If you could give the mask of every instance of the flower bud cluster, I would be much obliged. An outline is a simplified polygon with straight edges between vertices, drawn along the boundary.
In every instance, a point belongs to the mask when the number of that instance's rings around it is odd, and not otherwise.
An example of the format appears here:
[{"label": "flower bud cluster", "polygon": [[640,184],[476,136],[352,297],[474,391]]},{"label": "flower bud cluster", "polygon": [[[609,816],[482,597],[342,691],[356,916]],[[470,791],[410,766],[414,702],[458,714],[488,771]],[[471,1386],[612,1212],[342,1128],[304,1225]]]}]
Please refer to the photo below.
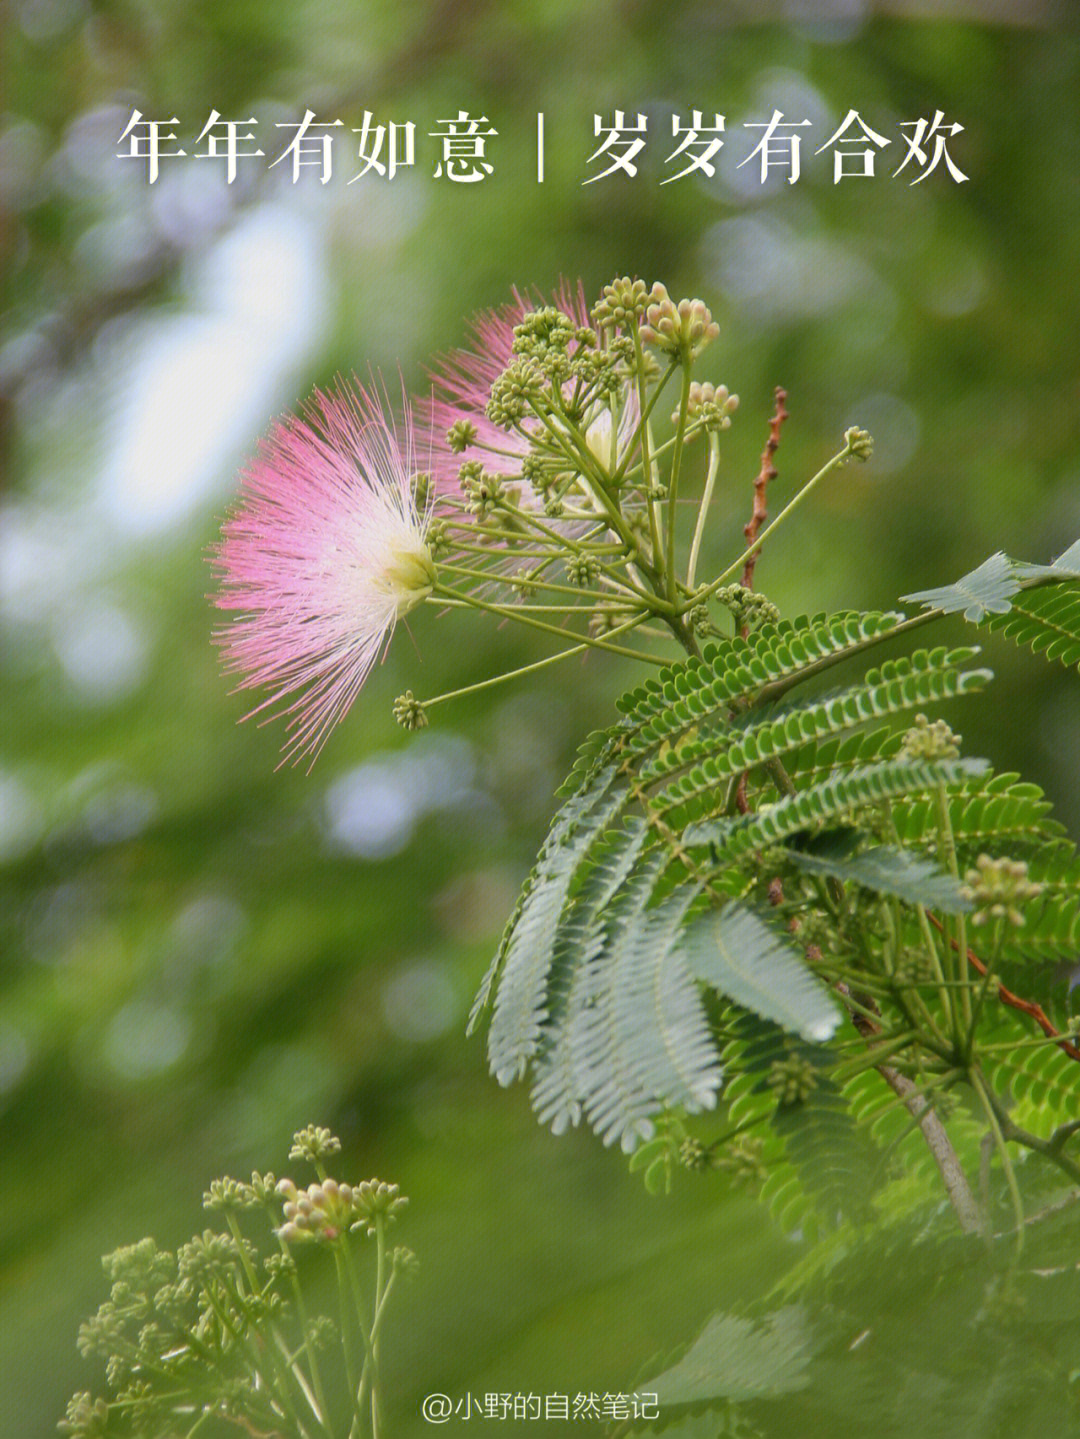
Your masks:
[{"label": "flower bud cluster", "polygon": [[713,1161],[714,1167],[729,1173],[734,1183],[761,1182],[767,1177],[768,1170],[763,1160],[764,1145],[761,1139],[740,1133],[734,1137]]},{"label": "flower bud cluster", "polygon": [[393,715],[396,722],[407,731],[414,731],[426,727],[429,722],[423,703],[416,699],[412,691],[408,690],[396,698],[393,704]]},{"label": "flower bud cluster", "polygon": [[929,721],[925,714],[920,713],[915,716],[913,724],[905,733],[899,754],[907,759],[932,761],[959,757],[962,736],[953,732],[944,720]]},{"label": "flower bud cluster", "polygon": [[410,478],[410,487],[414,505],[419,514],[424,514],[428,509],[433,493],[433,478],[430,472],[424,471],[417,471]]},{"label": "flower bud cluster", "polygon": [[[706,431],[715,431],[730,428],[732,415],[739,407],[739,395],[730,394],[726,385],[715,386],[710,383],[694,381],[689,387],[687,413],[690,421],[698,421]],[[672,422],[678,424],[679,413],[677,409],[672,416]]]},{"label": "flower bud cluster", "polygon": [[492,385],[486,412],[492,423],[510,429],[531,413],[545,390],[545,374],[533,358],[526,357],[515,360],[499,375]]},{"label": "flower bud cluster", "polygon": [[468,448],[475,443],[478,433],[476,426],[470,421],[466,419],[459,419],[454,422],[447,431],[446,439],[449,449],[456,454],[462,453]]},{"label": "flower bud cluster", "polygon": [[925,985],[931,983],[935,977],[933,960],[930,955],[921,949],[905,947],[897,954],[894,964],[894,979],[900,986],[911,985]]},{"label": "flower bud cluster", "polygon": [[1045,886],[1028,878],[1027,862],[1005,858],[995,859],[986,854],[979,854],[975,867],[967,871],[961,893],[976,906],[972,919],[974,925],[985,925],[989,920],[1003,919],[1015,928],[1025,925],[1025,918],[1020,906],[1042,894]]},{"label": "flower bud cluster", "polygon": [[261,1180],[261,1176],[253,1173],[253,1185],[249,1185],[226,1176],[212,1181],[208,1190],[203,1195],[203,1208],[210,1210],[238,1210],[252,1207],[259,1202],[254,1193],[254,1181]]},{"label": "flower bud cluster", "polygon": [[701,601],[690,608],[686,614],[686,618],[696,636],[702,637],[719,633],[710,616],[708,605],[707,601]]},{"label": "flower bud cluster", "polygon": [[693,1136],[687,1136],[681,1142],[678,1149],[678,1160],[681,1165],[691,1171],[700,1172],[710,1167],[711,1160],[709,1151],[701,1141]]},{"label": "flower bud cluster", "polygon": [[721,587],[716,593],[717,600],[730,610],[737,628],[752,632],[768,624],[777,622],[780,618],[778,607],[761,594],[752,591],[739,583]]},{"label": "flower bud cluster", "polygon": [[[220,1233],[207,1228],[177,1250],[177,1273],[181,1282],[188,1280],[196,1283],[207,1280],[227,1269],[241,1256],[240,1248],[232,1233]],[[244,1254],[251,1260],[255,1255],[254,1245],[244,1240]]]},{"label": "flower bud cluster", "polygon": [[293,1141],[289,1154],[289,1159],[306,1161],[313,1165],[319,1164],[342,1149],[340,1141],[327,1127],[310,1125],[294,1134]]},{"label": "flower bud cluster", "polygon": [[595,349],[586,350],[575,356],[572,367],[573,378],[577,379],[593,401],[609,398],[619,392],[625,381],[625,365],[621,352],[613,347],[607,350]]},{"label": "flower bud cluster", "polygon": [[649,293],[649,303],[645,313],[645,321],[640,330],[642,340],[654,345],[662,351],[684,359],[695,359],[710,341],[719,336],[719,327],[713,319],[707,306],[700,300],[683,299],[676,303],[671,300],[665,287],[657,282]]},{"label": "flower bud cluster", "polygon": [[414,1251],[406,1246],[396,1246],[393,1250],[391,1256],[391,1262],[394,1269],[401,1273],[407,1278],[413,1278],[419,1272],[420,1262]]},{"label": "flower bud cluster", "polygon": [[567,576],[572,584],[581,588],[588,588],[594,585],[598,579],[600,574],[599,563],[595,556],[583,552],[568,554],[564,561],[564,565]]},{"label": "flower bud cluster", "polygon": [[517,487],[505,485],[505,477],[495,472],[485,470],[478,460],[469,460],[462,465],[459,472],[459,483],[466,500],[466,509],[478,518],[485,518],[496,510],[503,501],[514,504],[520,496]]},{"label": "flower bud cluster", "polygon": [[605,327],[628,327],[644,315],[648,302],[648,292],[643,280],[621,277],[604,286],[601,297],[592,310],[592,316],[598,325]]},{"label": "flower bud cluster", "polygon": [[512,353],[542,361],[553,353],[565,354],[571,342],[579,339],[580,334],[592,335],[587,331],[582,331],[576,328],[570,316],[553,306],[547,306],[527,313],[513,329]]},{"label": "flower bud cluster", "polygon": [[343,1184],[331,1178],[312,1183],[304,1190],[300,1190],[290,1178],[278,1181],[277,1192],[284,1199],[283,1212],[285,1222],[274,1232],[286,1243],[307,1239],[335,1240],[348,1230],[370,1235],[375,1233],[380,1217],[390,1223],[407,1202],[396,1184],[387,1184],[375,1179],[355,1185]]},{"label": "flower bud cluster", "polygon": [[851,427],[843,433],[848,454],[864,461],[869,460],[873,450],[873,440],[868,431],[855,427]]},{"label": "flower bud cluster", "polygon": [[75,1394],[67,1405],[66,1418],[58,1424],[58,1430],[77,1439],[97,1439],[107,1433],[108,1417],[108,1406],[105,1400],[101,1398],[96,1399],[88,1392],[83,1391]]},{"label": "flower bud cluster", "polygon": [[791,1105],[804,1102],[817,1085],[816,1071],[810,1061],[798,1055],[791,1055],[782,1060],[775,1060],[770,1066],[765,1082],[774,1091],[780,1105]]}]

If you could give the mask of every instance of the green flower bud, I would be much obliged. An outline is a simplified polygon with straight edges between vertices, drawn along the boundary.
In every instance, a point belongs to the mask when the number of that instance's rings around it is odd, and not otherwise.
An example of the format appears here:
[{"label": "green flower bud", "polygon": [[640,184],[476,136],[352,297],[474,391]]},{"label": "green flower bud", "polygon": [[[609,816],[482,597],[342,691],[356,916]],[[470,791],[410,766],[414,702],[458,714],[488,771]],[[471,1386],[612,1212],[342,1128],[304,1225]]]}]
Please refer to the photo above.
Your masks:
[{"label": "green flower bud", "polygon": [[532,406],[539,401],[545,390],[545,374],[531,357],[526,356],[513,362],[493,383],[487,408],[487,413],[492,422],[504,428],[511,428],[526,416],[532,413]]},{"label": "green flower bud", "polygon": [[773,1061],[766,1078],[767,1085],[776,1093],[780,1105],[793,1105],[805,1101],[817,1084],[817,1076],[813,1065],[806,1059],[797,1055],[791,1055],[784,1059]]},{"label": "green flower bud", "polygon": [[751,633],[779,620],[779,609],[763,595],[752,591],[739,584],[720,587],[716,594],[717,600],[730,610],[737,628]]},{"label": "green flower bud", "polygon": [[378,1215],[388,1222],[392,1222],[407,1203],[407,1198],[400,1195],[399,1186],[373,1179],[354,1186],[352,1210],[359,1217],[350,1227],[355,1231],[360,1231],[370,1236],[375,1233]]},{"label": "green flower bud", "polygon": [[602,296],[591,312],[593,318],[599,326],[611,328],[630,325],[638,320],[645,312],[648,297],[646,284],[640,280],[622,276],[603,287]]},{"label": "green flower bud", "polygon": [[564,353],[577,331],[570,317],[553,306],[547,306],[526,314],[514,328],[512,350],[514,354],[544,360],[553,353]]},{"label": "green flower bud", "polygon": [[305,1160],[314,1165],[340,1151],[340,1140],[325,1127],[311,1125],[295,1134],[289,1154],[289,1159]]},{"label": "green flower bud", "polygon": [[565,559],[564,564],[567,576],[571,583],[582,588],[587,588],[595,584],[600,575],[599,562],[595,557],[584,553],[571,554]]},{"label": "green flower bud", "polygon": [[211,1210],[236,1210],[248,1207],[249,1197],[247,1187],[234,1179],[226,1177],[211,1182],[209,1190],[203,1194],[203,1208]]},{"label": "green flower bud", "polygon": [[845,431],[844,436],[847,448],[847,454],[864,461],[871,457],[873,449],[873,440],[869,432],[856,427],[852,427]]},{"label": "green flower bud", "polygon": [[422,703],[416,699],[411,689],[396,698],[393,705],[393,714],[396,721],[401,727],[409,731],[414,731],[427,726],[428,718]]},{"label": "green flower bud", "polygon": [[991,920],[1003,920],[1013,927],[1022,927],[1025,923],[1025,917],[1020,906],[1042,894],[1045,886],[1028,878],[1027,862],[1005,858],[995,859],[986,854],[979,854],[975,867],[967,871],[961,891],[964,897],[975,905],[971,923],[979,927]]},{"label": "green flower bud", "polygon": [[684,299],[675,304],[662,284],[655,284],[649,296],[650,303],[645,312],[645,321],[640,330],[642,340],[655,346],[663,352],[685,359],[695,359],[708,344],[719,335],[719,328],[703,301]]},{"label": "green flower bud", "polygon": [[453,424],[447,432],[447,442],[452,453],[462,453],[474,443],[477,437],[477,427],[470,421],[461,418]]},{"label": "green flower bud", "polygon": [[919,713],[914,718],[913,725],[906,731],[899,753],[907,759],[930,761],[955,758],[960,755],[961,736],[952,732],[945,720],[929,721],[925,714]]}]

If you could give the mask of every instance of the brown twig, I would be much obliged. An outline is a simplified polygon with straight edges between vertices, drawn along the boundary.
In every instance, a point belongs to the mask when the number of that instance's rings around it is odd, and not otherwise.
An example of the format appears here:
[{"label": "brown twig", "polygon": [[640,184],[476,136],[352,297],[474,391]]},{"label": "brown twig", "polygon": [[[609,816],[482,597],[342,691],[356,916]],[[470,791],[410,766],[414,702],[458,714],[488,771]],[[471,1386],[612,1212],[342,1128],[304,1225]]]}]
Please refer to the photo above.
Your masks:
[{"label": "brown twig", "polygon": [[[789,416],[785,406],[787,392],[778,386],[775,391],[775,410],[769,426],[769,435],[761,457],[761,464],[758,476],[754,480],[754,500],[751,518],[744,527],[744,535],[748,545],[752,545],[761,526],[767,517],[767,484],[778,475],[772,460],[779,445],[781,426]],[[760,550],[751,553],[745,563],[741,581],[744,588],[751,589],[756,564]]]},{"label": "brown twig", "polygon": [[[1021,998],[998,982],[996,989],[1001,1002],[1034,1019],[1046,1035],[1051,1039],[1071,1058],[1080,1062],[1080,1048],[1057,1030],[1038,1003]],[[988,971],[986,966],[969,947],[966,952],[968,961],[982,977],[986,977]],[[931,923],[942,933],[946,932],[943,924],[934,915],[928,914]],[[958,952],[960,947],[957,938],[950,939],[952,949]]]}]

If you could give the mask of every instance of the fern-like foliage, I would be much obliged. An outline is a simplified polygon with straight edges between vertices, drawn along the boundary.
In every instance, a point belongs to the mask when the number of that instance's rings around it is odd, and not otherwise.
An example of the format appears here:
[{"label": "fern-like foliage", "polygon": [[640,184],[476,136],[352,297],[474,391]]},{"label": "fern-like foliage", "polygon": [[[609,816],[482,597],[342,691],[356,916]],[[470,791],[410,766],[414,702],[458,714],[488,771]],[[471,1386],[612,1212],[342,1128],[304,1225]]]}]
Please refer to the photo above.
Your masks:
[{"label": "fern-like foliage", "polygon": [[859,850],[857,831],[841,831],[823,835],[821,841],[808,850],[789,850],[788,856],[796,868],[811,874],[819,874],[864,887],[879,894],[894,896],[913,904],[923,904],[942,912],[954,912],[971,909],[971,901],[964,895],[957,879],[939,869],[935,862],[920,858],[901,848],[883,845]]},{"label": "fern-like foliage", "polygon": [[1080,587],[1074,583],[1053,585],[1018,594],[1014,599],[1007,613],[988,617],[986,627],[1002,634],[1048,659],[1056,659],[1070,667],[1080,666]]},{"label": "fern-like foliage", "polygon": [[664,1413],[720,1400],[731,1403],[770,1398],[802,1389],[809,1383],[808,1366],[822,1342],[800,1306],[788,1306],[757,1322],[730,1314],[714,1314],[677,1364],[648,1381]]},{"label": "fern-like foliage", "polygon": [[[488,1011],[491,1070],[504,1085],[531,1072],[535,1112],[557,1132],[586,1121],[605,1142],[633,1151],[651,1189],[667,1182],[676,1161],[754,1172],[779,1224],[808,1236],[851,1235],[887,1203],[894,1214],[913,1213],[941,1181],[943,1121],[958,1170],[987,1182],[987,1122],[1055,1155],[1073,1133],[1061,1118],[1080,1102],[1080,1063],[1041,1005],[1062,992],[1061,965],[1080,952],[1080,861],[1039,788],[957,753],[956,736],[913,713],[978,692],[992,678],[973,647],[915,648],[826,689],[816,682],[835,667],[938,617],[954,614],[1071,664],[1080,662],[1080,543],[1052,566],[1023,565],[998,554],[954,585],[912,595],[926,613],[817,614],[716,643],[622,696],[617,723],[588,737],[563,788],[559,810],[474,1006],[473,1022]],[[710,1146],[680,1138],[690,1117],[712,1109],[721,1134]],[[1001,968],[1030,978],[1024,1003],[1000,981]],[[969,1086],[965,1104],[952,1100],[958,1083]]]},{"label": "fern-like foliage", "polygon": [[687,846],[707,846],[718,863],[756,849],[777,844],[810,827],[827,824],[855,809],[902,796],[934,790],[939,783],[945,783],[985,771],[986,763],[976,760],[930,762],[911,760],[898,760],[867,767],[861,767],[833,776],[810,789],[786,796],[768,809],[734,819],[722,818],[690,825],[681,837]]},{"label": "fern-like foliage", "polygon": [[[673,1107],[691,1115],[714,1106],[724,1070],[704,1001],[710,993],[729,1000],[805,1042],[825,1042],[840,1022],[842,1010],[782,923],[755,894],[758,856],[895,797],[933,794],[941,784],[959,786],[979,772],[974,760],[928,761],[902,757],[883,720],[982,688],[990,672],[973,666],[974,648],[924,649],[872,668],[856,682],[792,705],[783,698],[792,686],[889,637],[900,615],[843,613],[768,626],[753,637],[718,643],[622,697],[620,723],[591,736],[578,755],[559,810],[474,1006],[473,1021],[490,1008],[488,1044],[492,1071],[504,1085],[532,1070],[534,1107],[556,1133],[585,1119],[606,1142],[631,1148],[652,1134],[655,1114]],[[906,895],[933,870],[943,908],[957,908],[957,894],[933,865],[896,850],[847,858],[854,868],[845,880]],[[732,796],[743,775],[759,800],[752,813],[732,814]],[[775,773],[784,774],[787,793],[777,793]]]}]

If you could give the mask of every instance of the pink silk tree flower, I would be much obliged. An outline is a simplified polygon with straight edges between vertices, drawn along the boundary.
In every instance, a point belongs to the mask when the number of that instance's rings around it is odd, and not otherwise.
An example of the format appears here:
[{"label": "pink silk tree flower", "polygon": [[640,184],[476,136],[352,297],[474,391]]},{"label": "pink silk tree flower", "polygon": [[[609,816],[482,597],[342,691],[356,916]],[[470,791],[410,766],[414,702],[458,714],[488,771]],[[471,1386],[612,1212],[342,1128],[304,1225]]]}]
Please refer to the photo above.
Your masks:
[{"label": "pink silk tree flower", "polygon": [[276,706],[274,713],[288,716],[283,763],[315,758],[334,726],[350,707],[399,620],[431,594],[437,577],[427,541],[431,503],[416,499],[426,488],[426,476],[417,477],[411,419],[407,411],[399,429],[389,417],[378,394],[340,381],[332,391],[314,393],[300,417],[290,416],[276,422],[242,477],[242,492],[211,558],[221,586],[212,603],[237,616],[216,632],[227,672],[241,676],[237,689],[267,687],[273,691],[251,714]]}]

